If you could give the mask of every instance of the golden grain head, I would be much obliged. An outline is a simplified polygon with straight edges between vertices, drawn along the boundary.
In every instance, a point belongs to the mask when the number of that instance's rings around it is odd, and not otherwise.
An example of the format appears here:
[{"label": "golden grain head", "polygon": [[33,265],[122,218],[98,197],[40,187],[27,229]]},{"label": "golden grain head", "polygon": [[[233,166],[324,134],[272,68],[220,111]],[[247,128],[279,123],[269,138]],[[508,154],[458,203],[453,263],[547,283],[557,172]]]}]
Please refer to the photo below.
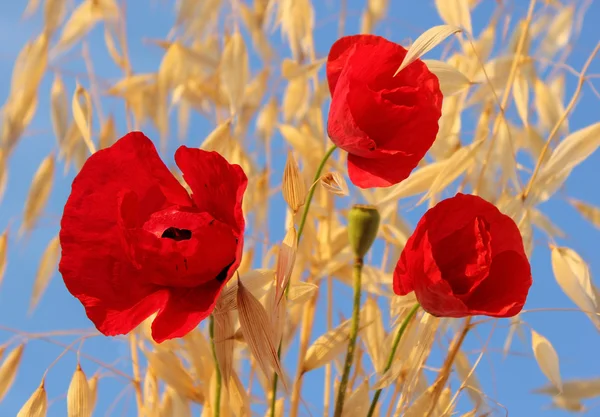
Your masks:
[{"label": "golden grain head", "polygon": [[[527,257],[549,246],[543,262],[550,266],[567,308],[580,315],[593,335],[600,327],[600,299],[589,241],[544,202],[566,200],[580,220],[600,229],[600,209],[588,184],[589,197],[576,194],[571,174],[590,164],[600,144],[600,124],[592,110],[600,97],[594,72],[600,43],[582,59],[572,59],[599,40],[586,27],[596,2],[528,1],[518,8],[477,0],[434,0],[429,27],[397,37],[395,1],[365,0],[356,11],[341,2],[323,16],[319,2],[308,0],[183,0],[150,5],[148,14],[174,9],[174,24],[161,39],[133,38],[132,21],[146,16],[116,0],[28,0],[22,17],[42,22],[15,56],[0,123],[0,211],[5,215],[0,236],[0,283],[20,279],[32,287],[28,310],[44,310],[50,303],[41,301],[57,269],[61,248],[57,232],[61,215],[54,202],[92,153],[109,147],[128,131],[156,129],[164,157],[174,139],[207,151],[215,151],[244,169],[249,180],[243,206],[247,226],[243,256],[236,275],[222,289],[211,318],[181,339],[154,343],[150,329],[156,312],[144,320],[130,339],[130,376],[111,360],[88,357],[77,333],[63,354],[77,353],[78,364],[64,391],[68,417],[88,417],[108,410],[100,385],[118,385],[116,376],[125,378],[125,397],[133,395],[138,414],[148,417],[191,417],[199,403],[202,417],[248,417],[264,410],[266,417],[298,417],[307,402],[314,414],[334,409],[353,324],[346,316],[352,299],[354,243],[345,226],[351,204],[362,203],[376,208],[380,225],[368,240],[380,239],[384,250],[364,256],[357,345],[344,406],[334,416],[481,416],[505,408],[481,378],[493,348],[485,341],[487,329],[504,337],[503,353],[509,361],[517,343],[531,346],[530,355],[548,384],[534,391],[547,397],[549,407],[576,413],[591,408],[600,395],[600,378],[571,377],[573,362],[561,359],[561,328],[530,327],[527,309],[501,326],[487,326],[487,318],[463,321],[410,312],[417,301],[414,293],[398,297],[394,292],[394,270],[420,213],[457,192],[472,192],[493,203],[518,225]],[[355,50],[329,52],[321,30],[385,34],[394,25],[390,38],[408,50],[391,71],[400,83],[421,60],[435,77],[444,96],[435,142],[407,179],[389,187],[362,189],[346,182],[356,163],[344,147],[322,162],[331,144],[332,122],[326,115],[332,100],[351,100],[348,85],[330,92],[329,83]],[[21,369],[30,359],[23,352],[26,343],[63,343],[52,333],[15,332],[0,342],[0,401],[6,400]],[[44,377],[31,382],[17,417],[46,417],[49,405]],[[17,236],[35,240],[51,227],[39,252],[27,245],[27,262],[38,261],[35,276],[19,276],[23,239],[13,242],[13,221],[19,222]],[[361,118],[349,110],[356,142],[363,140]],[[22,148],[39,147],[43,157],[24,159]],[[368,414],[375,389],[385,390],[373,414]],[[477,355],[461,347],[463,331],[472,346],[478,343]],[[113,415],[123,412],[127,401],[114,398]],[[25,182],[29,181],[24,201],[13,201]],[[171,169],[177,180],[192,194],[178,168]],[[399,17],[409,22],[418,1]],[[306,387],[323,391],[323,397],[308,397]],[[391,132],[374,115],[381,127],[382,144]],[[18,171],[25,162],[31,170],[26,179]],[[140,53],[154,53],[156,60],[141,59]],[[442,363],[432,351],[442,349]],[[199,130],[198,119],[211,126]],[[18,203],[23,212],[9,212]],[[397,152],[382,146],[382,153]]]}]

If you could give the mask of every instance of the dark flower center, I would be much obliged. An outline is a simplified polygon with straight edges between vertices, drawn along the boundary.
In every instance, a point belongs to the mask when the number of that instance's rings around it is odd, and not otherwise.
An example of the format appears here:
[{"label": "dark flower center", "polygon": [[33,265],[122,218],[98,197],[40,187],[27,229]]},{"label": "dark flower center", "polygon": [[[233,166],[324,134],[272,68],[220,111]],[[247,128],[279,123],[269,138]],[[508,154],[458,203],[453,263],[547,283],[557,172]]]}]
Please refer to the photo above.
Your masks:
[{"label": "dark flower center", "polygon": [[216,280],[220,282],[223,282],[227,277],[228,271],[231,266],[235,261],[233,261],[222,269],[220,273],[217,275]]},{"label": "dark flower center", "polygon": [[185,229],[181,229],[174,227],[169,227],[162,233],[161,238],[165,238],[172,239],[176,241],[188,240],[191,239],[192,234],[191,230]]}]

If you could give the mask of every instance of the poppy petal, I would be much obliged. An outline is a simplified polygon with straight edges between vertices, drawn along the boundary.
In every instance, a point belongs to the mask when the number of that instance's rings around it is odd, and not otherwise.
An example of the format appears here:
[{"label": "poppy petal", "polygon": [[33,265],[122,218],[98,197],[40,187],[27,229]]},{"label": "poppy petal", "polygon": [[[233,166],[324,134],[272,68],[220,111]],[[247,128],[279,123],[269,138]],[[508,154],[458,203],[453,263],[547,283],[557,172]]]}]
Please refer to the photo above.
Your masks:
[{"label": "poppy petal", "polygon": [[376,144],[358,125],[351,111],[348,101],[351,89],[349,79],[344,79],[335,93],[330,110],[329,114],[327,127],[329,136],[336,145],[350,154],[365,157],[377,157]]},{"label": "poppy petal", "polygon": [[496,317],[511,317],[517,314],[524,306],[532,281],[530,265],[526,257],[514,251],[505,251],[494,257],[489,275],[465,301],[472,314],[481,314]]},{"label": "poppy petal", "polygon": [[110,247],[99,245],[90,245],[88,250],[79,250],[79,256],[69,256],[70,246],[63,250],[63,255],[60,265],[60,271],[64,279],[69,292],[81,302],[85,308],[87,315],[101,333],[109,336],[114,335],[126,334],[135,328],[144,320],[163,306],[167,299],[167,291],[158,286],[146,282],[143,277],[128,262],[113,258]]},{"label": "poppy petal", "polygon": [[218,220],[231,226],[239,234],[243,233],[245,224],[242,209],[242,198],[247,185],[247,178],[240,165],[229,164],[226,159],[216,152],[210,152],[198,149],[192,149],[182,145],[175,153],[175,160],[182,172],[184,179],[193,192],[192,199],[199,210],[209,212]]},{"label": "poppy petal", "polygon": [[155,341],[159,343],[165,340],[183,336],[192,330],[204,319],[210,315],[214,308],[222,287],[222,283],[215,279],[215,280],[198,287],[185,289],[182,288],[170,290],[167,302],[164,307],[157,315],[152,324],[152,336]]},{"label": "poppy petal", "polygon": [[414,282],[412,276],[409,272],[407,268],[406,261],[406,255],[404,251],[403,251],[394,271],[393,285],[394,293],[398,295],[403,296],[408,294],[414,290]]},{"label": "poppy petal", "polygon": [[457,318],[466,316],[468,312],[466,305],[459,299],[453,295],[451,286],[445,281],[433,255],[432,247],[427,234],[424,234],[421,246],[422,251],[418,253],[422,263],[421,269],[415,264],[415,268],[411,268],[411,272],[420,271],[424,276],[414,278],[415,294],[423,308],[432,315]]},{"label": "poppy petal", "polygon": [[191,206],[191,201],[186,191],[171,174],[158,155],[152,142],[140,132],[132,132],[110,147],[97,152],[88,159],[73,182],[71,193],[66,203],[61,223],[60,239],[62,252],[59,268],[68,291],[82,302],[88,315],[100,331],[108,335],[123,334],[129,332],[148,316],[161,308],[166,300],[165,292],[159,286],[149,283],[139,276],[123,249],[118,225],[119,207],[124,190],[132,191],[140,202],[138,213],[126,213],[127,217],[140,218],[171,203]]},{"label": "poppy petal", "polygon": [[346,65],[348,59],[355,50],[355,46],[360,43],[378,43],[379,41],[378,37],[373,35],[356,35],[350,36],[342,37],[333,44],[330,50],[326,67],[326,73],[330,92],[333,97],[338,80]]},{"label": "poppy petal", "polygon": [[[354,35],[341,38],[333,44],[329,52],[326,70],[328,84],[332,97],[344,69],[349,66],[348,63],[352,58],[352,74],[360,73],[367,71],[369,78],[373,77],[375,73],[372,68],[377,68],[376,73],[381,75],[387,79],[385,83],[389,84],[390,78],[398,67],[406,54],[406,50],[402,47],[382,37],[374,35]],[[398,82],[406,83],[404,78],[411,79],[415,77],[405,77],[405,74],[398,74]],[[413,68],[408,67],[407,70],[412,74]]]},{"label": "poppy petal", "polygon": [[361,188],[380,187],[387,187],[395,184],[407,178],[418,163],[413,157],[400,154],[392,155],[386,157],[374,159],[370,158],[364,158],[350,154],[348,156],[348,174],[353,184]]}]

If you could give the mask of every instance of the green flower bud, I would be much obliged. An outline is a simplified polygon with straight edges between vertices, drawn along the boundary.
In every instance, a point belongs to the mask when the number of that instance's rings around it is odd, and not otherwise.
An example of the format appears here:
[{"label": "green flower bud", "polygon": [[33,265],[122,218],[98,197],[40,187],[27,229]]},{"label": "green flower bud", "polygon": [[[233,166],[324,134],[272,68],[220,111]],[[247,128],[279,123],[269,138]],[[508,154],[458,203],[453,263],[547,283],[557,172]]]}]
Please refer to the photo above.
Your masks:
[{"label": "green flower bud", "polygon": [[365,255],[369,250],[376,238],[380,221],[380,216],[378,211],[374,206],[362,205],[354,205],[348,215],[348,229],[350,245],[356,258],[362,260]]}]

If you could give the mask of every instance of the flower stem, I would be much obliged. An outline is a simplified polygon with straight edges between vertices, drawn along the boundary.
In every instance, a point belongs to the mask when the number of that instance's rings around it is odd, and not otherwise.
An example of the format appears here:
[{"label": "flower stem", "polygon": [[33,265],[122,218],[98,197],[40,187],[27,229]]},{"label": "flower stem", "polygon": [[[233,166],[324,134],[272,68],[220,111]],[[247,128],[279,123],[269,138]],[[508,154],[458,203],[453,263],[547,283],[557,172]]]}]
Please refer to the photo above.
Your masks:
[{"label": "flower stem", "polygon": [[[383,372],[387,372],[391,367],[400,341],[409,324],[412,319],[416,314],[421,304],[416,303],[409,312],[402,323],[395,337],[390,354],[388,358]],[[372,417],[376,407],[377,403],[382,392],[383,388],[379,388],[375,393],[368,412],[367,417]]]},{"label": "flower stem", "polygon": [[[313,185],[309,190],[300,222],[297,235],[297,242],[299,245],[302,234],[307,221],[308,214],[315,191],[314,183],[318,181],[325,166],[329,158],[338,146],[333,145],[324,155],[315,173],[313,180]],[[270,417],[275,417],[275,410],[278,382],[278,375],[274,372],[270,401],[270,411],[269,413]],[[279,359],[281,357],[282,343],[280,340],[277,354]],[[289,282],[285,290],[287,295],[289,287]]]},{"label": "flower stem", "polygon": [[363,265],[363,259],[359,258],[354,261],[353,276],[354,295],[352,319],[348,346],[342,377],[340,381],[338,394],[334,413],[334,417],[341,417],[346,393],[348,386],[349,377],[353,362],[360,321],[361,282]]},{"label": "flower stem", "polygon": [[214,417],[220,417],[221,390],[222,382],[222,378],[217,357],[216,351],[216,347],[214,339],[214,317],[211,315],[209,319],[209,330],[211,342],[213,357],[215,365],[216,379],[216,386],[214,402],[213,407],[214,413]]},{"label": "flower stem", "polygon": [[[298,230],[297,238],[297,242],[299,243],[307,220],[309,210],[315,191],[316,186],[311,186],[305,203],[304,208]],[[326,153],[320,163],[313,179],[313,184],[318,181],[324,168],[327,161],[337,147],[336,145],[333,145]]]},{"label": "flower stem", "polygon": [[[270,417],[275,417],[275,412],[276,402],[278,383],[278,374],[274,372],[273,376],[273,380],[271,389],[270,408]],[[277,353],[279,359],[281,357],[282,343],[283,342],[280,342]]]}]

